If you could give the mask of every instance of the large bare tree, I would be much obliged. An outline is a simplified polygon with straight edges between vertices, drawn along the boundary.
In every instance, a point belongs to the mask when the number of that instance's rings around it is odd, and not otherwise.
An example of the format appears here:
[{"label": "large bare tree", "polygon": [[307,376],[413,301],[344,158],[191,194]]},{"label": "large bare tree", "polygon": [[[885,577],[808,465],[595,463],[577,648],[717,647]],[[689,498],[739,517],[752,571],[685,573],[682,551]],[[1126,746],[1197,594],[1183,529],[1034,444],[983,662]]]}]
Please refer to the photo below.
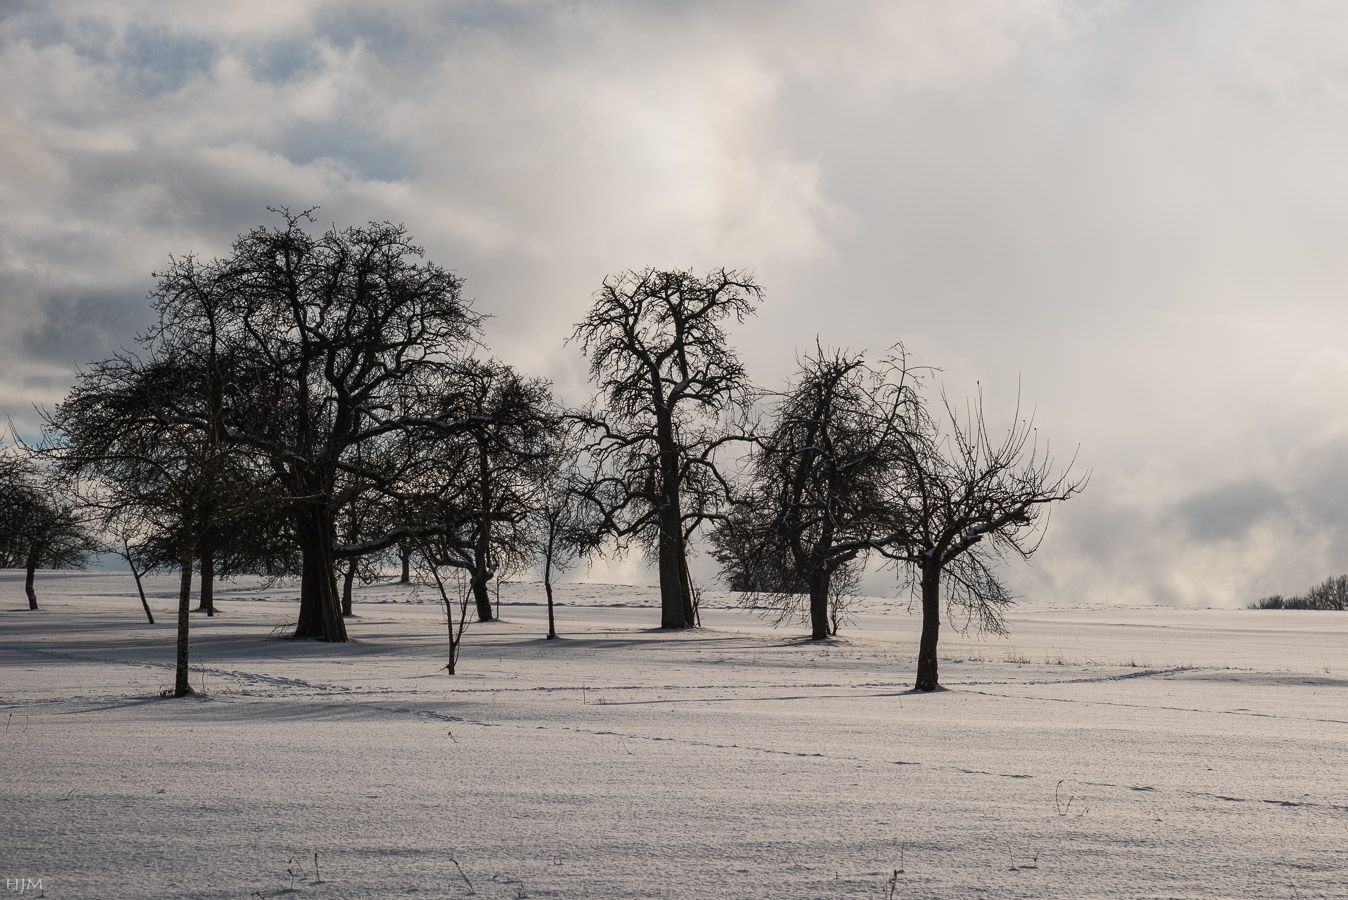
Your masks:
[{"label": "large bare tree", "polygon": [[[149,343],[179,343],[181,334],[210,337],[186,342],[202,366],[210,366],[210,354],[227,355],[232,362],[230,378],[221,384],[219,440],[259,455],[274,473],[302,555],[301,602],[295,637],[346,640],[335,575],[338,551],[336,517],[352,491],[393,492],[399,473],[370,463],[378,454],[360,452],[391,434],[430,440],[453,428],[430,413],[435,386],[476,340],[480,319],[461,296],[461,278],[424,260],[402,226],[382,223],[312,234],[312,214],[280,210],[281,225],[257,228],[237,238],[228,257],[203,264],[192,257],[173,258],[152,296],[160,318]],[[209,433],[214,425],[201,410],[185,409],[176,422]],[[354,554],[378,551],[394,541],[385,534],[343,551]]]},{"label": "large bare tree", "polygon": [[598,386],[594,404],[579,419],[593,430],[589,455],[596,475],[586,496],[621,549],[636,540],[657,563],[661,596],[661,626],[669,629],[694,626],[696,614],[687,560],[687,541],[698,526],[716,513],[727,497],[727,485],[715,465],[716,449],[734,437],[726,422],[747,407],[749,382],[738,357],[728,343],[725,327],[728,320],[741,322],[754,312],[762,292],[749,274],[722,269],[699,276],[691,272],[648,269],[608,277],[595,295],[591,310],[572,335],[590,361],[591,380]]}]

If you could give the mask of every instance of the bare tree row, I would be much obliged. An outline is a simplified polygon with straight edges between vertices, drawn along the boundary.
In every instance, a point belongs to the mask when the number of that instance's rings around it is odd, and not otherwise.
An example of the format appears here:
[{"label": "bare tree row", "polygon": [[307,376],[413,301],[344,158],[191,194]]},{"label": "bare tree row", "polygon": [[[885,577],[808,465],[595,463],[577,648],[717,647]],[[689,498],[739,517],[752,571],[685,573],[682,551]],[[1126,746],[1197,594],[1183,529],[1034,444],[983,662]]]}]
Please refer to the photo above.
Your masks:
[{"label": "bare tree row", "polygon": [[1304,594],[1285,597],[1281,595],[1273,595],[1262,598],[1248,605],[1252,609],[1278,609],[1340,611],[1348,609],[1348,575],[1332,576],[1308,589]]},{"label": "bare tree row", "polygon": [[659,571],[662,627],[692,627],[699,618],[688,552],[704,525],[729,585],[792,616],[804,598],[813,638],[829,636],[868,558],[892,564],[921,597],[923,630],[917,686],[935,687],[939,622],[947,609],[996,631],[1009,596],[995,574],[999,557],[1034,553],[1044,508],[1081,490],[1082,481],[1056,469],[1025,419],[995,438],[978,403],[962,416],[945,401],[933,412],[901,350],[875,361],[819,347],[780,393],[756,390],[730,344],[726,327],[753,314],[763,292],[744,272],[632,271],[606,279],[572,338],[589,361],[596,396],[583,409],[563,409],[545,384],[484,355],[480,316],[463,297],[459,276],[425,260],[402,227],[384,223],[314,234],[311,214],[278,210],[282,223],[241,234],[224,259],[172,258],[150,295],[156,322],[138,338],[137,348],[85,368],[67,399],[47,414],[41,452],[48,474],[65,487],[30,502],[38,473],[16,454],[3,461],[0,553],[7,564],[34,566],[75,563],[95,530],[138,571],[180,569],[178,692],[185,693],[191,574],[201,571],[201,606],[211,613],[213,578],[246,572],[300,576],[298,638],[345,641],[352,581],[413,555],[452,608],[446,573],[459,572],[466,586],[450,616],[451,671],[470,603],[481,621],[493,618],[488,583],[541,561],[551,607],[551,573],[583,554],[641,549]]}]

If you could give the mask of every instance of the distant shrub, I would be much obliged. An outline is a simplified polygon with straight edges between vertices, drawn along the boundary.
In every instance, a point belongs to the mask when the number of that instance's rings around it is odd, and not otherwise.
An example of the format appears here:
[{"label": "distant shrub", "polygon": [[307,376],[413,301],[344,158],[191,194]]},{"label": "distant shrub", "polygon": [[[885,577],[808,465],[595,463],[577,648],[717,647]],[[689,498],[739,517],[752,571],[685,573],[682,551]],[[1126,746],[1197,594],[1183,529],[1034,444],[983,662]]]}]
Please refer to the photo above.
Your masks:
[{"label": "distant shrub", "polygon": [[1310,589],[1305,596],[1309,609],[1330,610],[1336,610],[1340,611],[1348,609],[1348,575],[1341,575],[1336,577],[1332,577]]},{"label": "distant shrub", "polygon": [[1249,605],[1250,609],[1284,609],[1329,610],[1343,611],[1348,608],[1348,575],[1331,577],[1309,589],[1305,594],[1285,598],[1280,595],[1272,595],[1261,599]]}]

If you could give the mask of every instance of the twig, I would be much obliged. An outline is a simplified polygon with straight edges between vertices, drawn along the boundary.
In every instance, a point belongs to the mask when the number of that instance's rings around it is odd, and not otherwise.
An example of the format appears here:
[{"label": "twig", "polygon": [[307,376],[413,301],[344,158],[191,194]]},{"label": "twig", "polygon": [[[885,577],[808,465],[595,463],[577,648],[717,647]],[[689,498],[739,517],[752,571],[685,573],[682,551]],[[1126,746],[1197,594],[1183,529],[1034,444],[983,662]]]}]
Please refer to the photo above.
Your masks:
[{"label": "twig", "polygon": [[450,862],[454,865],[461,877],[467,885],[470,895],[474,895],[476,892],[474,887],[466,874],[456,859],[450,857]]}]

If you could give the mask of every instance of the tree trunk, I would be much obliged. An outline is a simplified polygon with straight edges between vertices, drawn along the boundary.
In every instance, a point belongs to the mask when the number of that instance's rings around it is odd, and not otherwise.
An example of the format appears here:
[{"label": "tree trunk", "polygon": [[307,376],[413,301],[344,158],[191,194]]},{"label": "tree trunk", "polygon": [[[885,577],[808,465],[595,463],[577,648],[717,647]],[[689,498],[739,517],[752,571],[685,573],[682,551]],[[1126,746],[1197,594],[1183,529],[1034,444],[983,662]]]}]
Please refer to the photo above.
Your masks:
[{"label": "tree trunk", "polygon": [[447,616],[449,637],[449,652],[446,666],[447,674],[452,676],[456,674],[456,666],[458,651],[458,644],[459,636],[456,632],[456,626],[451,605],[446,601]]},{"label": "tree trunk", "polygon": [[927,562],[922,567],[920,590],[922,602],[922,626],[915,689],[923,691],[932,691],[938,686],[938,665],[937,650],[941,613],[939,599],[939,586],[942,567],[939,563]]},{"label": "tree trunk", "polygon": [[554,639],[558,637],[555,627],[553,592],[551,581],[551,546],[545,560],[544,578],[545,590],[547,599],[548,627],[547,639]]},{"label": "tree trunk", "polygon": [[200,550],[200,601],[198,610],[206,612],[209,617],[213,617],[216,611],[213,604],[213,587],[214,577],[213,548],[209,540],[201,542]]},{"label": "tree trunk", "polygon": [[445,667],[448,675],[454,675],[456,671],[456,666],[462,634],[462,627],[466,622],[467,609],[466,604],[466,598],[460,596],[460,620],[456,623],[454,612],[454,605],[445,589],[444,584],[435,568],[435,564],[427,561],[445,606],[449,642],[447,663]]},{"label": "tree trunk", "polygon": [[687,560],[687,544],[682,538],[681,531],[681,548],[679,557],[683,582],[682,588],[684,601],[685,620],[690,627],[700,627],[700,613],[692,582]]},{"label": "tree trunk", "polygon": [[35,574],[39,557],[38,553],[34,550],[28,554],[26,561],[25,590],[29,603],[29,610],[35,610],[39,609],[34,585],[35,579]]},{"label": "tree trunk", "polygon": [[344,618],[353,616],[352,597],[352,590],[354,578],[357,570],[358,560],[354,558],[349,561],[347,569],[344,576],[344,580],[342,592],[342,615]]},{"label": "tree trunk", "polygon": [[333,552],[335,530],[330,516],[323,508],[306,510],[298,517],[297,534],[302,556],[302,571],[300,612],[294,639],[317,639],[332,642],[346,642],[347,634],[341,614],[340,600],[337,588]]},{"label": "tree trunk", "polygon": [[[661,628],[679,629],[692,627],[694,623],[694,612],[687,574],[682,529],[681,512],[677,487],[665,489],[663,504],[659,517],[658,554],[657,558],[662,610]],[[664,477],[669,480],[678,476],[667,472]]]},{"label": "tree trunk", "polygon": [[657,425],[657,440],[660,450],[660,493],[659,530],[657,558],[662,608],[661,628],[680,629],[694,626],[692,599],[688,587],[682,527],[678,451],[674,439],[672,422],[667,412],[660,416]]},{"label": "tree trunk", "polygon": [[193,559],[191,553],[185,553],[180,560],[180,591],[177,628],[176,663],[176,671],[174,697],[182,697],[193,693],[189,683],[189,637]]},{"label": "tree trunk", "polygon": [[129,546],[124,543],[125,553],[125,557],[133,575],[141,602],[149,624],[156,624],[143,589],[143,585],[140,572],[138,571],[130,554]]},{"label": "tree trunk", "polygon": [[491,509],[493,505],[490,461],[484,437],[480,434],[477,439],[477,460],[478,464],[480,516],[475,538],[473,568],[471,583],[479,622],[490,622],[495,618],[487,586],[492,574],[490,570],[490,553],[492,533]]},{"label": "tree trunk", "polygon": [[483,622],[492,622],[495,618],[490,597],[490,593],[487,586],[489,575],[480,569],[474,569],[471,580],[471,586],[476,605],[478,621]]},{"label": "tree trunk", "polygon": [[661,628],[677,629],[691,627],[692,621],[690,613],[691,598],[687,596],[682,557],[682,548],[677,521],[673,527],[673,534],[667,529],[663,514],[658,549],[658,569],[662,611]]},{"label": "tree trunk", "polygon": [[400,583],[405,584],[410,583],[410,550],[404,548],[400,548],[401,568],[401,574]]},{"label": "tree trunk", "polygon": [[830,574],[826,568],[821,568],[810,574],[808,581],[810,609],[811,640],[822,640],[828,638],[830,633],[828,612],[829,598]]}]

